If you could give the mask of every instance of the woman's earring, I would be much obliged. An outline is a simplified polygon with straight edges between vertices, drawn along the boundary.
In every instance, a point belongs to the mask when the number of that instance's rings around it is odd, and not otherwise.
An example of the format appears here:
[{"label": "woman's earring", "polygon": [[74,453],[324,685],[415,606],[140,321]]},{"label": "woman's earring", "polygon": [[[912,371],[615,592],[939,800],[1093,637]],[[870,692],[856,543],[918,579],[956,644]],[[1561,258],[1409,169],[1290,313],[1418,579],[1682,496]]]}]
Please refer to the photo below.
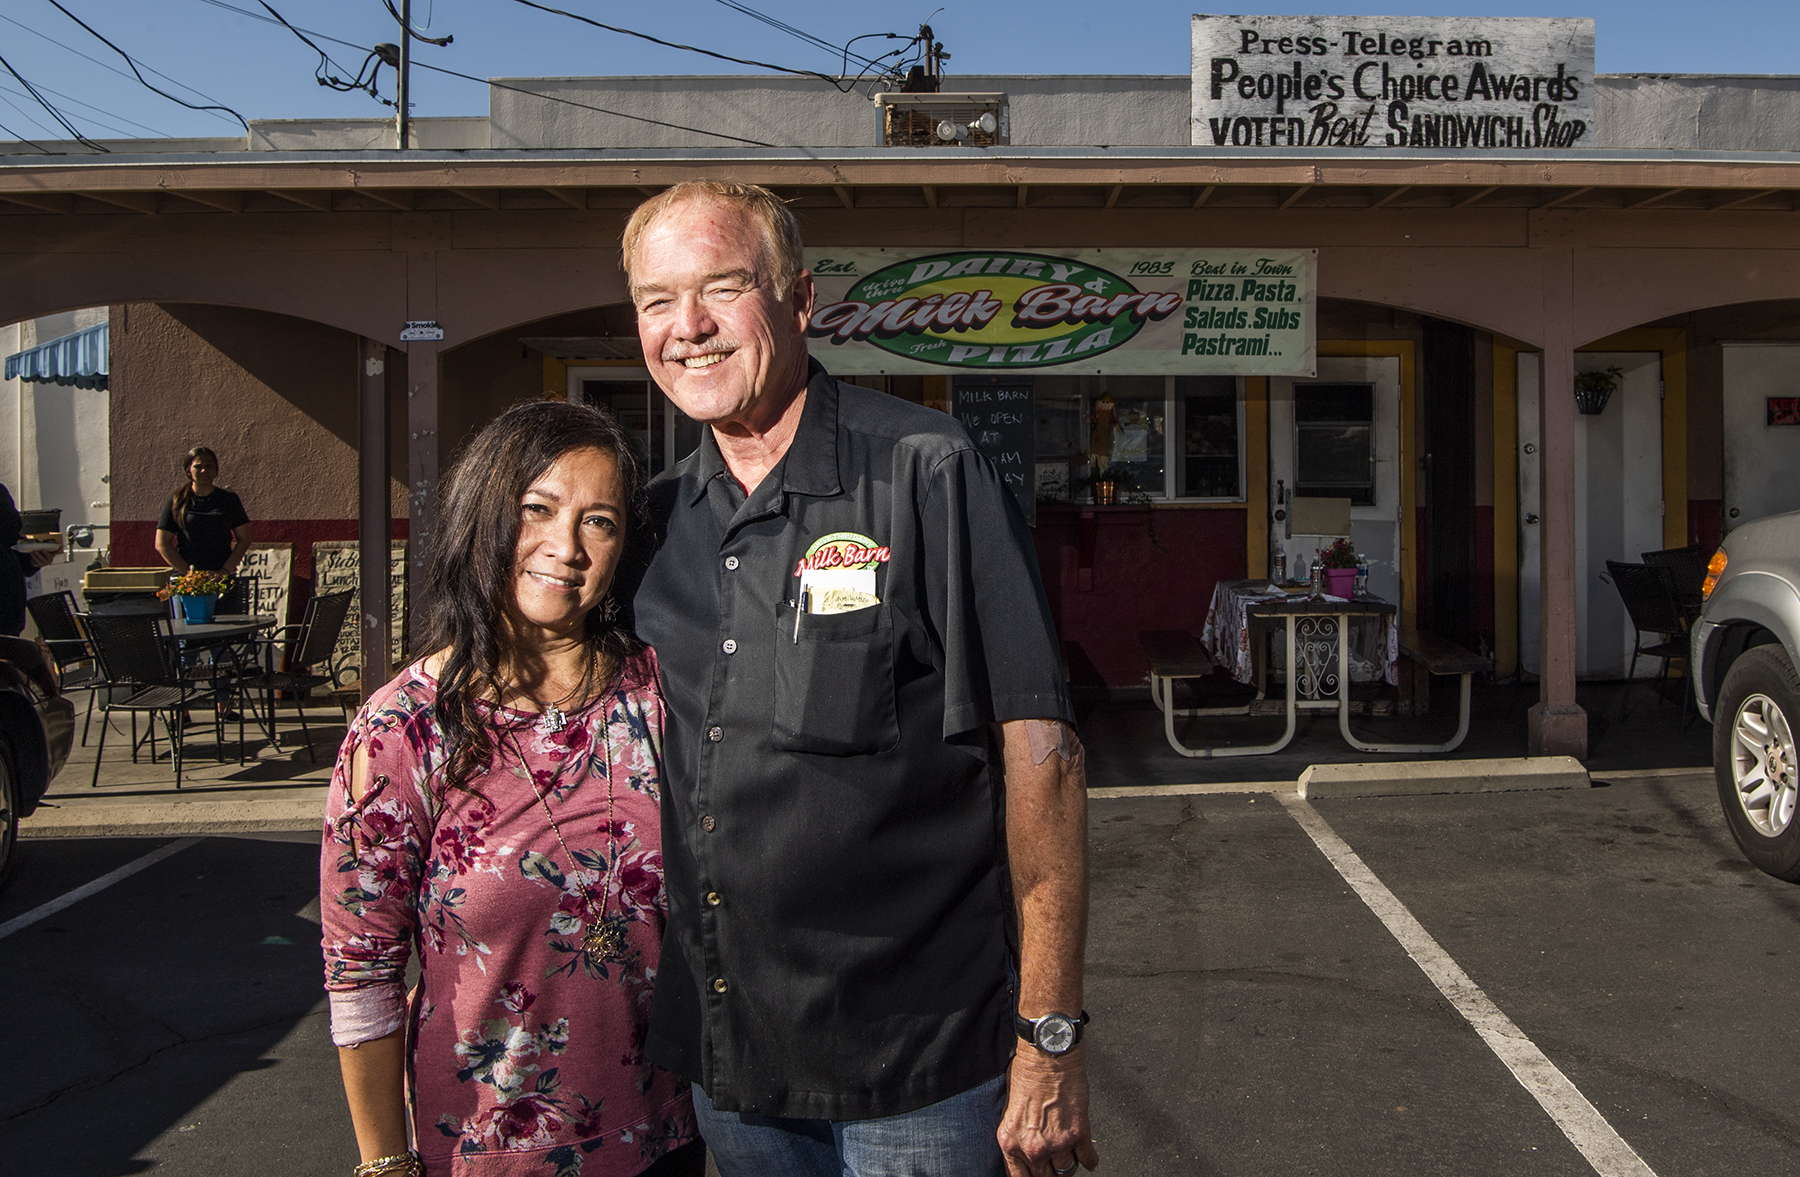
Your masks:
[{"label": "woman's earring", "polygon": [[619,607],[617,599],[609,592],[603,601],[601,611],[602,620],[609,623],[614,622],[618,619]]}]

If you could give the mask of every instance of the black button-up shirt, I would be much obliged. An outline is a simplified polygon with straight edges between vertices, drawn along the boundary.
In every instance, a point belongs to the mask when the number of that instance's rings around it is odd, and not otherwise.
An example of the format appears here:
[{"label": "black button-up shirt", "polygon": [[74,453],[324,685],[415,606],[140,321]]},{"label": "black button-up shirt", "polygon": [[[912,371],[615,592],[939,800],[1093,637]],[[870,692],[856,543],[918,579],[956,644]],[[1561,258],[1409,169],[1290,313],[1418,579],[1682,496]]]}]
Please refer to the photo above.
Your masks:
[{"label": "black button-up shirt", "polygon": [[[814,362],[797,433],[783,461],[747,496],[727,471],[709,429],[700,448],[651,488],[659,547],[634,599],[638,632],[657,649],[667,699],[663,844],[670,910],[648,1042],[651,1059],[701,1084],[720,1110],[839,1120],[895,1115],[961,1093],[1001,1073],[1013,1049],[1003,804],[989,770],[989,722],[1029,718],[1072,720],[1055,637],[1023,516],[993,469],[951,417],[868,390],[837,383]],[[804,570],[856,568],[849,612],[798,612]],[[812,592],[847,581],[804,578]]]}]

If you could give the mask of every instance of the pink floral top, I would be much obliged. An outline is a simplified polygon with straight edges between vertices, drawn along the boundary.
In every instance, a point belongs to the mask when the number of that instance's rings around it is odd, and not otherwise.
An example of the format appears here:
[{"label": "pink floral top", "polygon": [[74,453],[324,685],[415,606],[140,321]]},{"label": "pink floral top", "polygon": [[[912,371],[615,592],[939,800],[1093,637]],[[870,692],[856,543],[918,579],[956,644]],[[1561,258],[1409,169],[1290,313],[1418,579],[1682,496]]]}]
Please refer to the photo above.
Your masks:
[{"label": "pink floral top", "polygon": [[[345,1046],[411,1027],[411,1095],[416,1145],[430,1174],[529,1174],[549,1177],[630,1177],[696,1135],[687,1083],[647,1062],[642,1051],[666,910],[659,830],[662,707],[654,655],[647,650],[629,660],[615,688],[574,713],[560,734],[540,731],[534,714],[496,706],[489,712],[502,737],[492,770],[469,780],[470,791],[447,789],[441,773],[449,752],[434,717],[436,682],[415,663],[369,700],[350,728],[332,780],[321,869],[325,982],[332,999],[334,1039]],[[614,963],[588,956],[581,943],[610,869],[605,912],[624,930],[624,959]],[[351,800],[348,767],[359,742],[369,748],[369,786],[360,804]],[[402,993],[406,966],[417,950],[421,979],[409,998]],[[560,827],[566,853],[546,815],[546,803]],[[614,800],[608,829],[608,773]]]}]

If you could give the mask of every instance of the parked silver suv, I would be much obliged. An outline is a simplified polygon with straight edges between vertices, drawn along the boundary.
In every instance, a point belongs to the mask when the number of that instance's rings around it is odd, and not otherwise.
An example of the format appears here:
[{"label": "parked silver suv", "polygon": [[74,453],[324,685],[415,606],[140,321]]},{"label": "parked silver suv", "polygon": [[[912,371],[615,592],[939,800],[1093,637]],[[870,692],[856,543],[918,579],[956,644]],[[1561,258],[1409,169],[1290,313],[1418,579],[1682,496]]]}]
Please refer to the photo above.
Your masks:
[{"label": "parked silver suv", "polygon": [[1701,714],[1714,723],[1713,760],[1721,802],[1730,830],[1746,857],[1763,871],[1788,881],[1800,882],[1800,821],[1795,820],[1800,780],[1795,734],[1800,728],[1800,602],[1800,511],[1752,521],[1733,530],[1709,564],[1704,607],[1690,637],[1696,701]]}]

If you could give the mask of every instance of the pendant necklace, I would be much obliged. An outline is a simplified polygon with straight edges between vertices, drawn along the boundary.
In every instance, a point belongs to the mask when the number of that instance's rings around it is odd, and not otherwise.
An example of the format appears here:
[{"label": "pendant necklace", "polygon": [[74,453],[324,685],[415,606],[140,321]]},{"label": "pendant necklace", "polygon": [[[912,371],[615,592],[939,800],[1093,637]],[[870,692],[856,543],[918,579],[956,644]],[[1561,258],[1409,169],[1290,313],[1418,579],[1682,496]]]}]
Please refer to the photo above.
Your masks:
[{"label": "pendant necklace", "polygon": [[[587,920],[581,943],[582,950],[590,959],[615,963],[625,958],[624,918],[608,918],[607,910],[617,865],[617,853],[608,853],[608,867],[601,880],[601,897],[599,912],[595,913],[591,889],[583,885],[580,894],[584,916]],[[563,770],[560,766],[545,790],[539,790],[516,736],[508,731],[521,765],[563,851],[571,874],[578,869],[578,865],[562,834],[547,800]],[[615,803],[610,748],[610,717],[603,715],[601,725],[603,764],[607,782],[606,823],[609,851],[617,851],[613,839]],[[540,724],[539,731],[559,732],[566,726],[567,716],[554,706],[545,709],[546,721],[553,711],[557,719],[553,728]],[[590,674],[598,657],[596,651],[589,659]],[[573,692],[560,702],[575,698]]]},{"label": "pendant necklace", "polygon": [[581,670],[581,678],[568,693],[551,704],[541,704],[522,689],[515,687],[520,695],[524,695],[538,711],[538,730],[548,736],[552,736],[569,726],[569,715],[561,706],[580,694],[594,676],[594,662],[599,659],[599,650],[590,650],[587,654],[587,669]]}]

